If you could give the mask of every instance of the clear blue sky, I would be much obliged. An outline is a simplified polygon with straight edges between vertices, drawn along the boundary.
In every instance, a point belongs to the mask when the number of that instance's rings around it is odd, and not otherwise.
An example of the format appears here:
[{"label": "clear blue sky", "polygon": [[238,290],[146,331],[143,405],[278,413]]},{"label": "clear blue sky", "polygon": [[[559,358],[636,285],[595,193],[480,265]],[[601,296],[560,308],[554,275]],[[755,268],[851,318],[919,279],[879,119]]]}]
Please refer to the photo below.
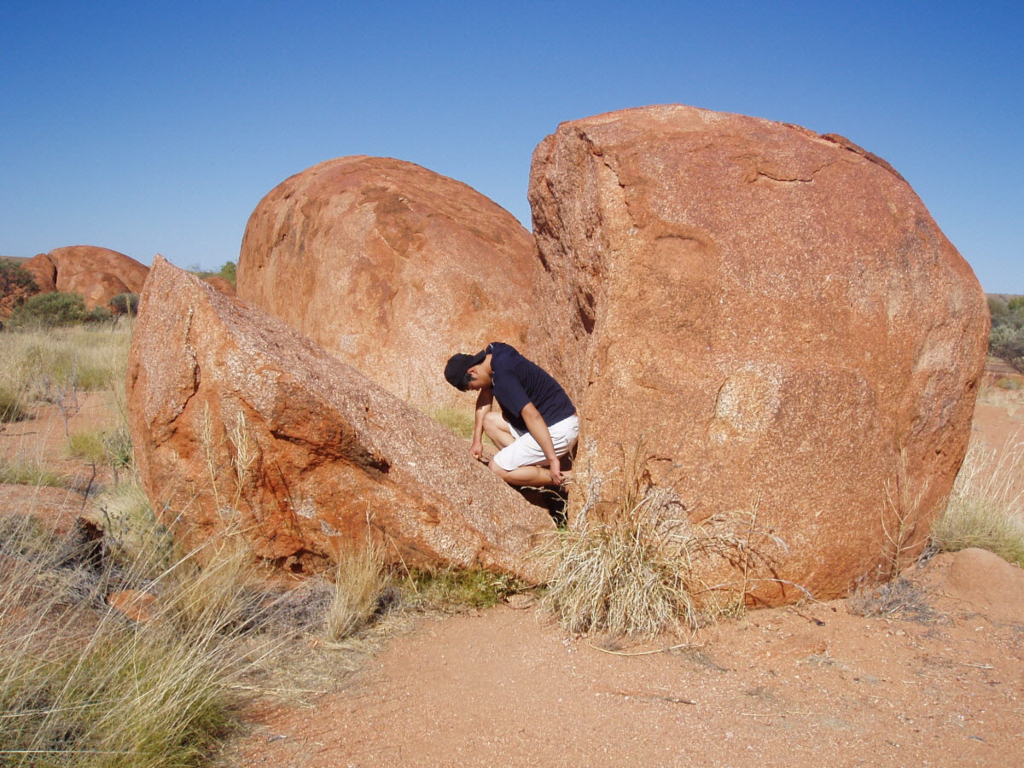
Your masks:
[{"label": "clear blue sky", "polygon": [[986,291],[1024,294],[1024,2],[908,2],[642,2],[217,2],[0,0],[0,255],[29,256],[68,244],[93,244],[121,251],[147,264],[158,251],[180,266],[214,267],[236,258],[247,218],[261,197],[286,177],[325,159],[354,154],[396,156],[466,182],[505,207],[530,227],[526,191],[532,150],[560,122],[618,109],[657,103],[680,103],[800,124],[819,132],[837,132],[892,163],[920,195],[942,229],[972,265]]}]

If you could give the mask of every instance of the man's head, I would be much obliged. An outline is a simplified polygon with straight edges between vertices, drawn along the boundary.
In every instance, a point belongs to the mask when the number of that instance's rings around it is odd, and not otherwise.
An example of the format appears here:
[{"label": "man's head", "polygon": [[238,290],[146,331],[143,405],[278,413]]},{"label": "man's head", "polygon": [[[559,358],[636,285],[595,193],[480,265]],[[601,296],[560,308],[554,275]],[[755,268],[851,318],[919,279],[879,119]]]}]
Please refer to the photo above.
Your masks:
[{"label": "man's head", "polygon": [[444,374],[447,381],[461,391],[478,390],[491,385],[491,371],[489,363],[489,354],[484,350],[474,355],[458,353],[452,356],[446,364]]}]

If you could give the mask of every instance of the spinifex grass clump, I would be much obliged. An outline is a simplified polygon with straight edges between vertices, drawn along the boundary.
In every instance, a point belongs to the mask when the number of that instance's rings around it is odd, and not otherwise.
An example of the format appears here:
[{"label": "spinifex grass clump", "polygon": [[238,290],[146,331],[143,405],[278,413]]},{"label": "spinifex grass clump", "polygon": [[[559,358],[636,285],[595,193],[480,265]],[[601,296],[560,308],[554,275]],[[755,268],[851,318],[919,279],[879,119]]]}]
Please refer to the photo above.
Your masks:
[{"label": "spinifex grass clump", "polygon": [[[228,541],[213,542],[220,551],[204,553],[205,567],[198,567],[195,552],[179,558],[154,579],[125,567],[106,565],[93,544],[83,541],[76,547],[60,537],[41,538],[38,525],[28,523],[3,530],[0,564],[0,748],[1,765],[148,766],[198,765],[230,722],[239,698],[230,686],[257,651],[246,636],[259,622],[247,569],[252,555]],[[107,594],[126,587],[145,590],[158,597],[150,621],[136,625],[104,605]]]},{"label": "spinifex grass clump", "polygon": [[[657,487],[650,482],[641,441],[630,456],[623,455],[621,492],[615,505],[598,515],[591,490],[572,526],[559,534],[541,554],[552,561],[553,573],[544,596],[544,605],[558,616],[565,627],[572,632],[597,631],[620,635],[649,636],[680,624],[694,628],[741,609],[748,589],[747,570],[763,541],[784,549],[784,543],[758,529],[754,514],[731,519],[716,516],[698,525],[692,524],[678,495],[670,488]],[[724,564],[738,577],[728,583],[709,586],[697,575],[696,562]]]},{"label": "spinifex grass clump", "polygon": [[689,588],[689,556],[677,535],[682,524],[669,513],[676,501],[668,493],[652,489],[626,508],[620,508],[608,519],[587,518],[560,535],[555,551],[556,571],[544,596],[544,604],[558,615],[564,626],[572,632],[605,631],[617,635],[652,635],[680,621],[694,627],[700,622]]},{"label": "spinifex grass clump", "polygon": [[1013,563],[1024,566],[1024,461],[1024,441],[1017,439],[1008,442],[998,459],[995,452],[976,441],[972,442],[956,480],[947,508],[936,522],[931,533],[933,547],[941,551],[957,551],[971,547],[986,549]]}]

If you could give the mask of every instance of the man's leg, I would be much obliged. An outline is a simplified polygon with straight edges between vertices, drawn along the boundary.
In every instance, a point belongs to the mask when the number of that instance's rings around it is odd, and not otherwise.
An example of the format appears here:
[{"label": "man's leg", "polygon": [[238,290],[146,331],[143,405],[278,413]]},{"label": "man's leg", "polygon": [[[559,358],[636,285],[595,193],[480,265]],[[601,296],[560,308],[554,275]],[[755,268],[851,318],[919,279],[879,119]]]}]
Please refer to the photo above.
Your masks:
[{"label": "man's leg", "polygon": [[548,467],[537,465],[528,465],[519,467],[510,471],[502,469],[492,458],[489,464],[490,469],[509,484],[520,486],[548,486],[554,484]]},{"label": "man's leg", "polygon": [[499,450],[506,447],[514,442],[516,438],[512,433],[510,427],[501,414],[495,411],[488,412],[484,419],[484,432],[498,448]]}]

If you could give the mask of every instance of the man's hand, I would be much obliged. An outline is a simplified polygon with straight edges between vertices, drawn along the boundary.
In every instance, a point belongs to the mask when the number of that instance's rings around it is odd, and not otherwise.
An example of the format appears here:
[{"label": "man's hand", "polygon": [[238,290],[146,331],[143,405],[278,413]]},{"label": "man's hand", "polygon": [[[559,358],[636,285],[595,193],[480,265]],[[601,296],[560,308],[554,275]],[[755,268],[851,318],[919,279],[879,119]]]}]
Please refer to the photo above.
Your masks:
[{"label": "man's hand", "polygon": [[552,480],[557,486],[562,486],[565,479],[561,469],[561,464],[560,459],[556,459],[550,462],[550,472]]},{"label": "man's hand", "polygon": [[482,461],[483,449],[482,441],[479,439],[474,439],[469,450],[471,456],[478,461]]}]

